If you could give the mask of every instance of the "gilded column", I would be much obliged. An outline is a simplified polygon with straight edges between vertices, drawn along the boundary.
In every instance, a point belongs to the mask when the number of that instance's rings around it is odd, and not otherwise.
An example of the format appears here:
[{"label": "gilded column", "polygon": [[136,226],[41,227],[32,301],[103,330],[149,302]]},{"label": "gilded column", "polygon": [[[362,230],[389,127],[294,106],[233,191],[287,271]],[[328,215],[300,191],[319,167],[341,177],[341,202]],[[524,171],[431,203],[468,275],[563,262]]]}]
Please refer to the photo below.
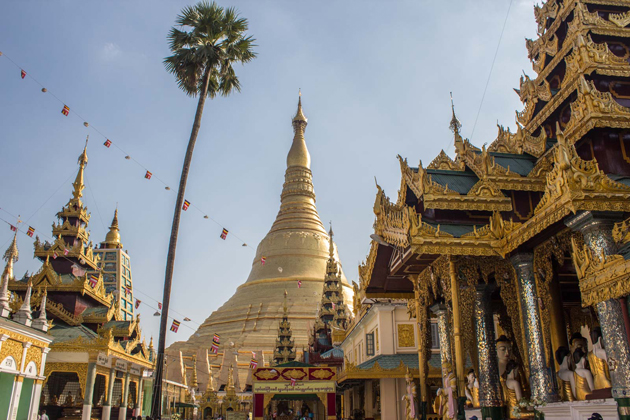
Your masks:
[{"label": "gilded column", "polygon": [[[602,331],[602,336],[606,351],[611,379],[612,387],[612,396],[618,401],[620,417],[625,420],[630,418],[630,350],[624,324],[622,306],[618,299],[610,299],[597,303],[597,310]],[[586,245],[590,248],[594,255],[601,255],[605,256],[616,254],[617,247],[612,236],[612,227],[614,222],[620,219],[621,214],[613,213],[582,212],[566,222],[567,226],[582,233]]]},{"label": "gilded column", "polygon": [[125,376],[125,380],[123,390],[122,401],[119,412],[118,420],[126,420],[127,414],[128,396],[129,392],[130,378],[130,373],[126,371]]},{"label": "gilded column", "polygon": [[[113,391],[115,379],[115,368],[111,367],[108,382],[108,386],[104,404],[102,410],[102,420],[110,420],[111,414],[111,410],[113,395]],[[112,360],[112,365],[114,362]]]},{"label": "gilded column", "polygon": [[453,316],[452,314],[453,333],[455,357],[455,371],[457,378],[457,386],[459,408],[458,413],[464,414],[465,399],[465,370],[464,353],[461,329],[461,319],[459,302],[460,298],[460,283],[455,262],[451,256],[449,263],[449,270],[451,283],[452,307]]},{"label": "gilded column", "polygon": [[88,367],[86,384],[86,388],[84,391],[84,395],[82,416],[82,420],[90,420],[91,416],[93,396],[94,387],[96,376],[96,363],[92,362],[88,364]]},{"label": "gilded column", "polygon": [[448,311],[446,306],[442,304],[436,304],[431,307],[431,311],[436,314],[438,322],[438,328],[440,344],[440,350],[441,364],[450,363],[452,366],[453,361],[450,338],[451,336],[450,326],[448,320]]},{"label": "gilded column", "polygon": [[530,371],[530,384],[532,395],[532,399],[547,403],[559,401],[555,384],[552,378],[551,370],[546,364],[541,319],[538,304],[538,297],[533,269],[533,253],[521,253],[513,256],[511,262],[515,269],[519,291],[522,313],[523,331],[528,352],[528,359]]},{"label": "gilded column", "polygon": [[427,368],[427,348],[430,335],[430,326],[427,313],[428,297],[426,291],[419,285],[417,276],[413,281],[414,285],[415,298],[416,320],[418,339],[417,347],[418,351],[420,392],[419,401],[419,419],[426,420],[428,403]]},{"label": "gilded column", "polygon": [[491,286],[484,284],[478,284],[476,287],[476,297],[474,305],[474,313],[475,329],[479,358],[479,398],[483,419],[499,420],[504,418],[505,409],[501,395],[501,387],[495,341],[495,332],[493,315],[490,304],[490,297],[492,290]]}]

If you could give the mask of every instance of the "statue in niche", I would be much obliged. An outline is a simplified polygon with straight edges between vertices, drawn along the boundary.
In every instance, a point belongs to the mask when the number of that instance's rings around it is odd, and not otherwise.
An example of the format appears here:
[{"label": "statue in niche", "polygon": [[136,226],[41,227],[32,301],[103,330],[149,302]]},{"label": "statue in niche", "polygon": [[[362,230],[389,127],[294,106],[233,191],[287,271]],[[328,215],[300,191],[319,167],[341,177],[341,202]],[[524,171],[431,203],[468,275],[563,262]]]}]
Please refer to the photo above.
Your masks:
[{"label": "statue in niche", "polygon": [[[588,342],[586,338],[582,336],[581,332],[576,332],[571,335],[570,342],[570,351],[572,356],[576,349],[581,349],[586,355],[588,352]],[[570,366],[572,369],[575,368],[573,361],[573,356],[570,361],[571,362]]]},{"label": "statue in niche", "polygon": [[582,401],[586,399],[586,396],[594,390],[594,383],[593,376],[587,365],[586,353],[580,348],[576,348],[573,354],[573,359],[575,368],[574,370],[575,386],[576,390],[575,394],[578,401]]},{"label": "statue in niche", "polygon": [[443,388],[439,388],[436,393],[435,401],[434,399],[433,404],[433,408],[434,412],[438,415],[440,419],[445,420],[449,420],[448,413],[448,409],[447,407],[448,403],[448,399],[445,393]]},{"label": "statue in niche", "polygon": [[506,369],[507,365],[512,359],[512,348],[511,343],[505,335],[501,335],[496,341],[496,349],[498,361],[499,373],[502,377]]},{"label": "statue in niche", "polygon": [[504,401],[507,407],[509,415],[512,418],[513,409],[518,406],[518,402],[522,399],[523,395],[521,385],[518,379],[518,364],[513,360],[509,360],[503,373],[500,378],[504,397]]},{"label": "statue in niche", "polygon": [[66,406],[70,407],[74,405],[74,400],[70,391],[69,391],[66,397],[64,402],[64,406]]},{"label": "statue in niche", "polygon": [[417,392],[415,383],[409,370],[407,367],[407,371],[405,376],[406,382],[406,393],[403,397],[406,407],[406,420],[413,420],[417,419],[416,407],[417,401]]},{"label": "statue in niche", "polygon": [[445,418],[452,419],[457,416],[457,379],[455,373],[454,375],[452,364],[449,362],[447,362],[442,365],[442,375],[444,393],[446,397],[447,403],[447,413]]},{"label": "statue in niche", "polygon": [[476,376],[474,369],[470,369],[467,376],[467,382],[465,390],[467,401],[466,400],[467,405],[474,408],[480,408],[479,395],[479,382]]},{"label": "statue in niche", "polygon": [[557,373],[558,385],[559,393],[562,401],[575,401],[575,380],[573,372],[569,367],[570,363],[569,362],[571,355],[569,348],[562,346],[557,349],[555,354],[556,360],[559,366],[559,369]]},{"label": "statue in niche", "polygon": [[593,345],[593,350],[587,354],[588,364],[594,380],[594,389],[596,390],[600,389],[611,388],[611,383],[609,370],[607,361],[607,357],[602,340],[602,332],[600,327],[594,327],[590,334]]}]

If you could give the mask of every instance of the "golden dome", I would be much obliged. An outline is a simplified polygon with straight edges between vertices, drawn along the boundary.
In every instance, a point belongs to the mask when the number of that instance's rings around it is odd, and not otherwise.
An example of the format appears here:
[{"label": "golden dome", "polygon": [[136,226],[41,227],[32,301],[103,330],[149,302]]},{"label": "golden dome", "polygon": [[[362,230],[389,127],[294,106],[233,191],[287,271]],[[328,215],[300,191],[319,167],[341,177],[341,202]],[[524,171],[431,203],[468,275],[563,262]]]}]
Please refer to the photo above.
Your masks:
[{"label": "golden dome", "polygon": [[106,236],[105,241],[101,243],[106,248],[122,248],[122,244],[120,241],[120,236],[118,223],[117,212],[116,208],[115,212],[110,229]]}]

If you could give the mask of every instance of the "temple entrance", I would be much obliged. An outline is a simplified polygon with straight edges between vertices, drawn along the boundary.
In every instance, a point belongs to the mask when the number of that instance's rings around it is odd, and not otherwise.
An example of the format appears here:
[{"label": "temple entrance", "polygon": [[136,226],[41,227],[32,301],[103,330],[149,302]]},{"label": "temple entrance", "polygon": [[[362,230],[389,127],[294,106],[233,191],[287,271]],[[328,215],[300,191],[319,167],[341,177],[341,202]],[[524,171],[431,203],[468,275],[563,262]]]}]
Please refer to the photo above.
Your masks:
[{"label": "temple entrance", "polygon": [[204,419],[208,419],[212,418],[213,413],[212,412],[212,408],[210,407],[206,407],[203,412],[203,417]]}]

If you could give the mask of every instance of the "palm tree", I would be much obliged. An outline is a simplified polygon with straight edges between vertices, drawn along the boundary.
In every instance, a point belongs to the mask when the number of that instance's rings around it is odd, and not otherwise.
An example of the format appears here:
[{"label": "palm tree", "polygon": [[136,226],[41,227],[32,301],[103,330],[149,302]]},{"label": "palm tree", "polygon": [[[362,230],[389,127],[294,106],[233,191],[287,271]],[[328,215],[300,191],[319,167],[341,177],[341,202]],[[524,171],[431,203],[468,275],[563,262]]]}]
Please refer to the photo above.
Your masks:
[{"label": "palm tree", "polygon": [[165,68],[175,76],[179,87],[188,95],[192,97],[199,96],[195,117],[183,165],[174,213],[167,260],[160,330],[153,391],[152,418],[161,417],[161,395],[164,361],[165,340],[173,272],[179,226],[186,185],[194,148],[200,127],[206,97],[214,98],[218,95],[227,96],[234,91],[240,91],[240,84],[233,67],[234,63],[245,63],[251,61],[256,55],[253,50],[255,40],[244,32],[249,28],[247,19],[241,18],[236,8],[223,8],[213,2],[201,1],[195,5],[186,7],[176,19],[177,27],[172,28],[168,36],[172,55],[164,59]]}]

